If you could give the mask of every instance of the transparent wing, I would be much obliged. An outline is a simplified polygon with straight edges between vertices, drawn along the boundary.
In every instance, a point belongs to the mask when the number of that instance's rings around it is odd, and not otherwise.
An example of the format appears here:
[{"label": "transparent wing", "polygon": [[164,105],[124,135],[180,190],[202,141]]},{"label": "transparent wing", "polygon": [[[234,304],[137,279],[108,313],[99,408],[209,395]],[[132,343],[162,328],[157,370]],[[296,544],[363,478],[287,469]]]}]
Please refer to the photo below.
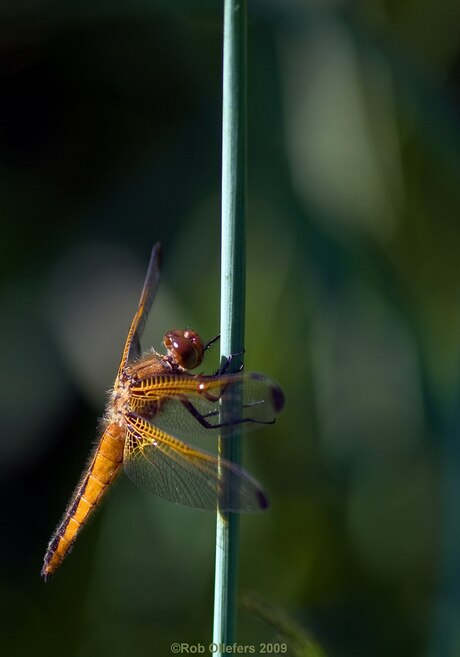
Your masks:
[{"label": "transparent wing", "polygon": [[[224,436],[229,436],[236,427],[243,431],[257,428],[264,424],[272,424],[284,406],[284,396],[279,386],[263,375],[254,373],[238,373],[219,376],[163,375],[146,378],[131,386],[129,404],[133,412],[145,418],[159,429],[178,438],[188,439],[214,435],[225,426]],[[220,417],[221,401],[225,401],[225,413],[224,420]]]},{"label": "transparent wing", "polygon": [[151,255],[147,272],[137,311],[133,318],[126,340],[118,372],[119,377],[126,364],[140,356],[140,340],[145,327],[146,321],[158,288],[160,276],[160,265],[161,247],[160,243],[156,243],[152,249]]},{"label": "transparent wing", "polygon": [[146,490],[165,499],[191,507],[216,511],[218,499],[221,511],[257,511],[268,507],[267,499],[257,483],[244,469],[227,461],[219,462],[214,455],[191,447],[174,438],[136,414],[130,413],[126,415],[127,427],[127,437],[125,445],[124,460],[125,471],[134,483]]}]

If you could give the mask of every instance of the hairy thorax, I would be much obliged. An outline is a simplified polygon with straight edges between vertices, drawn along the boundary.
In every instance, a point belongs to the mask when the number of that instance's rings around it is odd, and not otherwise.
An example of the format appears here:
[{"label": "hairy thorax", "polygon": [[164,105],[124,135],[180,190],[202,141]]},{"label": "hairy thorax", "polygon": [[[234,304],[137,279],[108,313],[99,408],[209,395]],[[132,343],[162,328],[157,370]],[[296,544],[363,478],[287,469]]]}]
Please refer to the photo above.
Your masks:
[{"label": "hairy thorax", "polygon": [[117,378],[113,388],[109,394],[109,398],[104,419],[109,424],[116,424],[121,428],[125,428],[125,414],[130,408],[130,390],[132,385],[136,384],[145,379],[169,372],[173,369],[166,357],[151,351],[150,353],[131,365],[125,368]]}]

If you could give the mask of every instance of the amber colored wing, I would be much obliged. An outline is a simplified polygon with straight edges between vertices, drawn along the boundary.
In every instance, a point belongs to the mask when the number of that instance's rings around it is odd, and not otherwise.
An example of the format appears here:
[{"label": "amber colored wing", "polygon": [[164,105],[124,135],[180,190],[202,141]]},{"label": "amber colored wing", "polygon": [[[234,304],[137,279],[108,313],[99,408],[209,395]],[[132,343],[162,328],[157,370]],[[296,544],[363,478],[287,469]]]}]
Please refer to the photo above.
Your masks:
[{"label": "amber colored wing", "polygon": [[160,266],[161,246],[159,242],[153,246],[146,276],[137,311],[133,318],[126,340],[121,361],[119,367],[118,374],[119,376],[127,363],[140,356],[140,340],[144,330],[146,321],[158,288],[160,276]]},{"label": "amber colored wing", "polygon": [[169,435],[143,418],[133,413],[128,413],[126,417],[127,423],[127,435],[124,454],[124,463],[125,471],[132,481],[142,488],[165,499],[191,507],[216,511],[218,498],[221,511],[257,511],[268,507],[266,498],[256,481],[243,468],[224,460],[218,461],[214,455],[191,447]]},{"label": "amber colored wing", "polygon": [[[255,373],[237,373],[220,376],[163,375],[145,378],[130,387],[130,407],[133,412],[147,419],[159,429],[178,438],[190,439],[215,436],[218,431],[225,427],[224,436],[231,435],[233,429],[244,431],[258,428],[265,424],[272,424],[284,406],[284,396],[278,385],[263,375]],[[227,414],[223,424],[220,416],[221,400],[226,401]]]}]

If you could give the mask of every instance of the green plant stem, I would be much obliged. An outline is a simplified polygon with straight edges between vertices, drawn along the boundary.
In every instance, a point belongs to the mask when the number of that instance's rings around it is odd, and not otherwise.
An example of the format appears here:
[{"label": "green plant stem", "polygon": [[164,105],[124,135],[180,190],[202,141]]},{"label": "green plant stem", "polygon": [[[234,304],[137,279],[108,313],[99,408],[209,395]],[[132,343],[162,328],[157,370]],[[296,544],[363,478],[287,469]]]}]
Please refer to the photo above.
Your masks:
[{"label": "green plant stem", "polygon": [[[224,0],[223,94],[222,219],[221,283],[221,361],[232,354],[242,354],[244,349],[245,269],[246,164],[246,60],[247,0]],[[236,627],[238,549],[239,520],[238,514],[222,512],[218,507],[216,534],[216,562],[213,643],[227,645],[234,642]],[[219,438],[219,457],[239,463],[241,459],[240,437],[232,435],[232,439]],[[241,357],[231,362],[229,370],[241,363]],[[216,655],[226,654],[219,649]]]}]

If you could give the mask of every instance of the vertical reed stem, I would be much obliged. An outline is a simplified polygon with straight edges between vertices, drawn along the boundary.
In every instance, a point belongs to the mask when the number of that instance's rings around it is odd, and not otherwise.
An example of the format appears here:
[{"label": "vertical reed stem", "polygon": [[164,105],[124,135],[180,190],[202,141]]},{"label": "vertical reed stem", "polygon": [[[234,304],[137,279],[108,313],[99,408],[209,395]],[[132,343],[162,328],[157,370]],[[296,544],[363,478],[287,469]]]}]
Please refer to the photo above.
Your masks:
[{"label": "vertical reed stem", "polygon": [[[242,354],[244,347],[245,271],[246,163],[246,62],[247,0],[224,0],[223,87],[222,196],[221,304],[221,360],[232,354]],[[221,647],[235,642],[236,620],[239,517],[234,513],[225,513],[218,508],[216,534],[216,560],[213,641],[220,648],[214,655],[224,655]],[[237,463],[241,461],[240,436],[234,436],[230,439],[219,438],[219,456]],[[230,363],[230,368],[240,363]]]}]

